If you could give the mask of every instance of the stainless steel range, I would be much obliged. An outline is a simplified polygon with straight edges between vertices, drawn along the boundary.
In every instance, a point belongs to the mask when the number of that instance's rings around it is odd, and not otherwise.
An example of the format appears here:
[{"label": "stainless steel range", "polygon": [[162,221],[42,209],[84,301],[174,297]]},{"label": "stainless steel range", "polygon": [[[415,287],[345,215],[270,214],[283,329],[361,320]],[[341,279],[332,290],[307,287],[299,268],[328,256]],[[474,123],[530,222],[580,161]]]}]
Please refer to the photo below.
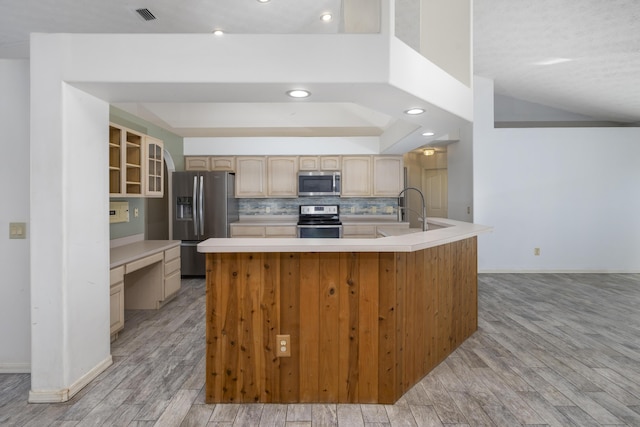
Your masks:
[{"label": "stainless steel range", "polygon": [[338,238],[342,237],[342,225],[339,216],[339,205],[301,205],[299,208],[299,218],[297,226],[298,237],[303,238]]}]

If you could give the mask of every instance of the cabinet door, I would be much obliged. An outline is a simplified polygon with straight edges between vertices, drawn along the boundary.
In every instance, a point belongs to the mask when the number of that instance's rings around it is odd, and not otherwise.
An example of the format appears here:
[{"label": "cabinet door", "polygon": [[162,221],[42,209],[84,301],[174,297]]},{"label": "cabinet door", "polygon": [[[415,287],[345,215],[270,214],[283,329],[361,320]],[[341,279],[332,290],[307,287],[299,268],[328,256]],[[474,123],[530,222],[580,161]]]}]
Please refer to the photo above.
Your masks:
[{"label": "cabinet door", "polygon": [[190,171],[209,171],[209,157],[196,156],[198,157],[185,157],[185,170]]},{"label": "cabinet door", "polygon": [[304,171],[314,171],[319,170],[319,160],[318,156],[299,156],[299,170]]},{"label": "cabinet door", "polygon": [[109,125],[109,190],[110,196],[120,196],[123,192],[124,177],[122,169],[122,165],[124,161],[122,146],[124,133],[123,129],[114,125]]},{"label": "cabinet door", "polygon": [[373,159],[373,178],[374,182],[373,195],[383,197],[396,197],[403,188],[403,159],[399,156],[375,156]]},{"label": "cabinet door", "polygon": [[143,181],[143,163],[144,135],[130,130],[125,130],[125,178],[125,185],[124,192],[129,196],[142,196],[144,192]]},{"label": "cabinet door", "polygon": [[321,156],[320,159],[320,169],[328,171],[337,171],[341,169],[340,156]]},{"label": "cabinet door", "polygon": [[265,226],[265,236],[268,238],[293,238],[297,237],[297,226],[293,225],[289,226]]},{"label": "cabinet door", "polygon": [[146,175],[146,186],[145,195],[152,197],[162,197],[164,190],[164,174],[163,151],[163,142],[158,139],[147,136],[145,137],[146,153],[146,164],[147,168]]},{"label": "cabinet door", "polygon": [[268,196],[273,197],[297,197],[297,181],[298,161],[297,157],[270,157],[267,159],[268,163],[267,175],[268,179]]},{"label": "cabinet door", "polygon": [[122,266],[110,270],[110,333],[113,339],[115,339],[117,332],[123,329],[124,325],[124,267]]},{"label": "cabinet door", "polygon": [[210,166],[210,170],[217,171],[235,171],[235,157],[220,157],[216,156],[209,159]]},{"label": "cabinet door", "polygon": [[243,198],[251,198],[266,197],[266,162],[264,157],[238,157],[236,160],[236,197]]},{"label": "cabinet door", "polygon": [[371,173],[371,156],[344,156],[342,159],[342,188],[341,195],[344,197],[362,197],[371,196],[372,192]]},{"label": "cabinet door", "polygon": [[231,224],[230,229],[230,233],[232,238],[260,238],[265,237],[265,226],[247,226],[243,225]]}]

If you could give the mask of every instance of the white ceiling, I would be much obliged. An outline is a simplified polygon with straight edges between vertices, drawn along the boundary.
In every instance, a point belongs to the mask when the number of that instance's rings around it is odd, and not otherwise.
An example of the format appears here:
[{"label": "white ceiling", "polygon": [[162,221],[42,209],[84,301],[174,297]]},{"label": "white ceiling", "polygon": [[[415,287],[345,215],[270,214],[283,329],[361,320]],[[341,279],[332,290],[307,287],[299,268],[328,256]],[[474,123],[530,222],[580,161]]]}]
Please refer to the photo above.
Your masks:
[{"label": "white ceiling", "polygon": [[[499,93],[604,120],[640,122],[640,0],[611,0],[606,2],[590,0],[475,0],[474,5],[474,74],[492,78]],[[237,34],[290,33],[341,33],[341,0],[273,0],[264,4],[253,0],[45,0],[0,0],[0,58],[27,58],[29,32],[105,33],[210,33],[214,28]],[[238,103],[231,99],[224,102],[174,103],[124,103],[117,106],[183,136],[378,136],[393,125],[395,118],[356,104],[341,102],[318,104],[310,103]],[[146,22],[134,11],[139,8],[148,8],[158,19]],[[552,58],[565,58],[571,61],[553,65],[535,65]],[[321,22],[319,16],[326,12],[333,13],[334,19],[328,23]]]}]

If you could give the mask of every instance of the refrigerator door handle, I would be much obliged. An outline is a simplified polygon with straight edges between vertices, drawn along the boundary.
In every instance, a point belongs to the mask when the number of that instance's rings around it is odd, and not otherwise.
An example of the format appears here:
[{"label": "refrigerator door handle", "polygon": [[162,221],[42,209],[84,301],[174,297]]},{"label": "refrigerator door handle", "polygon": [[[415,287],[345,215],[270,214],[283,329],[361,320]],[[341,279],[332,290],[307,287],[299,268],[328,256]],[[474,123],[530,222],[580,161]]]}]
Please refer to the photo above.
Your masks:
[{"label": "refrigerator door handle", "polygon": [[204,235],[205,230],[204,229],[204,178],[201,174],[200,178],[199,195],[199,209],[200,231],[200,237],[201,239]]},{"label": "refrigerator door handle", "polygon": [[193,194],[192,203],[193,213],[192,217],[193,219],[194,233],[197,237],[198,233],[198,220],[199,218],[197,212],[197,176],[194,176],[193,181]]}]

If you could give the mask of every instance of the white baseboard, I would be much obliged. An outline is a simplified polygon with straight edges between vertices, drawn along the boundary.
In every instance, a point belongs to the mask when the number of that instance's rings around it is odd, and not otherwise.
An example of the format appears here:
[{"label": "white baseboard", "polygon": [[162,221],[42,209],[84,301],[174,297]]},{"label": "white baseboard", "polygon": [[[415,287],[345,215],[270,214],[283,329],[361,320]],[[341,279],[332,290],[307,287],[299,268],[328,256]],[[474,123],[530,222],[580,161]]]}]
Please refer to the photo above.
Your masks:
[{"label": "white baseboard", "polygon": [[72,398],[77,393],[99,375],[113,363],[111,355],[92,369],[72,384],[69,388],[56,390],[31,390],[29,394],[28,403],[58,403],[65,402]]},{"label": "white baseboard", "polygon": [[0,363],[0,374],[7,374],[26,373],[30,373],[31,369],[31,366],[29,362],[23,363]]}]

